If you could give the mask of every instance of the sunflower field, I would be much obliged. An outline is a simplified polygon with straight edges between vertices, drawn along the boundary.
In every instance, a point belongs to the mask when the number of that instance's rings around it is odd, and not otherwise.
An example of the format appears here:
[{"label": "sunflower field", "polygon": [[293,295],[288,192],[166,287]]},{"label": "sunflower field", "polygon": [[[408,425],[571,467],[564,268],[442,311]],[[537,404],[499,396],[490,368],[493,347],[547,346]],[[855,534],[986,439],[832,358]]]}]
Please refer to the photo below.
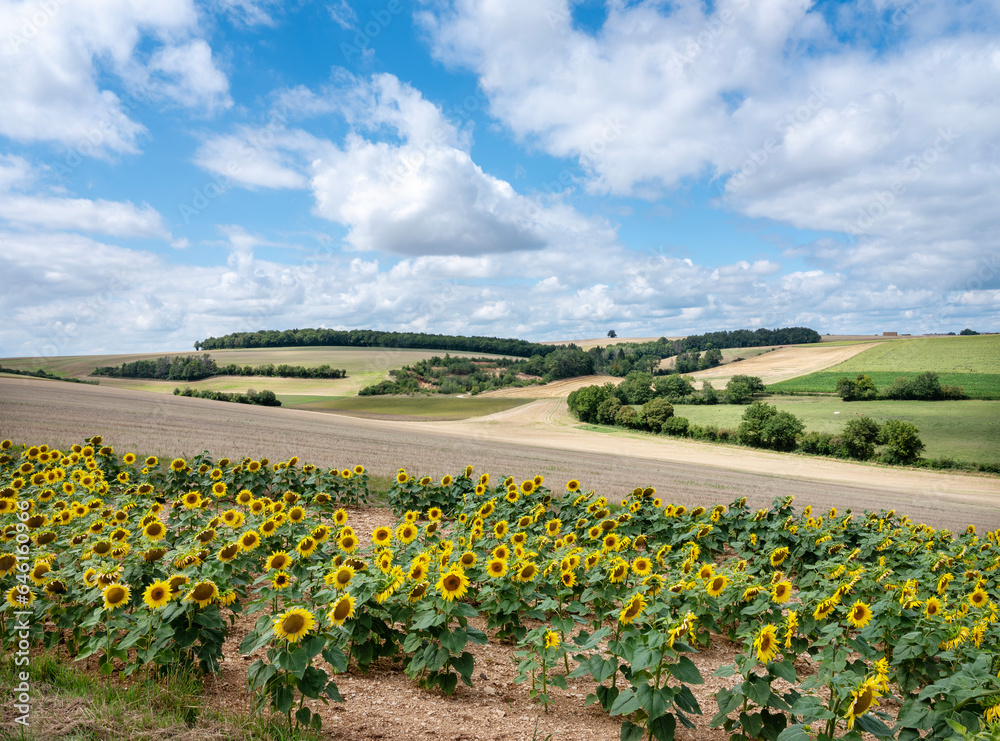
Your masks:
[{"label": "sunflower field", "polygon": [[[212,460],[207,454],[169,461],[116,452],[98,436],[66,450],[0,443],[0,644],[5,651],[54,649],[80,661],[94,656],[102,673],[155,674],[178,662],[217,672],[223,646],[238,616],[256,621],[239,648],[251,661],[246,682],[256,702],[300,725],[319,728],[322,720],[305,699],[341,702],[337,674],[366,670],[383,657],[394,657],[418,685],[448,694],[473,681],[475,661],[470,645],[498,641],[515,645],[519,677],[546,711],[551,687],[565,687],[567,678],[590,678],[592,690],[584,701],[621,720],[621,739],[670,739],[696,715],[706,714],[733,739],[834,739],[1000,738],[1000,533],[938,531],[897,514],[795,510],[789,497],[756,511],[742,501],[692,509],[663,501],[653,488],[639,488],[615,503],[573,481],[550,488],[541,476],[519,482],[466,470],[439,480],[398,472],[387,496],[397,523],[356,534],[345,508],[369,501],[369,476],[362,465],[326,470],[296,460]],[[715,707],[701,707],[690,687],[705,682],[692,657],[723,638],[741,647],[734,661],[715,672],[736,682],[714,694]]]}]

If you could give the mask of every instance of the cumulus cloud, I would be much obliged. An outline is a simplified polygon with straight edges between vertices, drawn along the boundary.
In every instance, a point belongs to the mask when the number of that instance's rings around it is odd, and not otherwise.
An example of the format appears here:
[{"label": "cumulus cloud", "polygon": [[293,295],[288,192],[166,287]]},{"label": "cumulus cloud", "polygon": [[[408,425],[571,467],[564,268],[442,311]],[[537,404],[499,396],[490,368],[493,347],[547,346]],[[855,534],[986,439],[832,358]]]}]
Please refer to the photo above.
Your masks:
[{"label": "cumulus cloud", "polygon": [[658,199],[691,182],[710,179],[718,186],[719,206],[804,229],[847,235],[852,243],[834,250],[819,240],[807,259],[826,271],[849,270],[867,282],[876,270],[902,270],[900,284],[913,288],[928,282],[945,291],[980,260],[1000,249],[1000,216],[994,206],[1000,196],[1000,155],[994,136],[1000,125],[1000,101],[992,91],[1000,69],[999,14],[995,3],[979,0],[958,5],[941,0],[856,2],[837,9],[803,0],[789,0],[606,4],[606,17],[595,31],[576,23],[577,4],[569,0],[514,0],[504,3],[439,0],[417,15],[438,58],[446,64],[474,71],[489,98],[490,112],[520,139],[553,155],[577,160],[593,193]]},{"label": "cumulus cloud", "polygon": [[[146,128],[129,114],[134,102],[107,88],[104,75],[116,75],[135,100],[171,101],[184,106],[223,107],[230,104],[227,79],[218,68],[205,41],[198,37],[198,13],[192,0],[164,0],[152,3],[115,0],[98,3],[53,2],[40,4],[28,1],[6,0],[0,3],[0,28],[4,29],[0,70],[0,87],[4,92],[4,105],[0,107],[0,134],[22,142],[47,141],[74,144],[87,140],[100,152],[136,152]],[[151,53],[147,57],[138,50],[151,45]]]}]

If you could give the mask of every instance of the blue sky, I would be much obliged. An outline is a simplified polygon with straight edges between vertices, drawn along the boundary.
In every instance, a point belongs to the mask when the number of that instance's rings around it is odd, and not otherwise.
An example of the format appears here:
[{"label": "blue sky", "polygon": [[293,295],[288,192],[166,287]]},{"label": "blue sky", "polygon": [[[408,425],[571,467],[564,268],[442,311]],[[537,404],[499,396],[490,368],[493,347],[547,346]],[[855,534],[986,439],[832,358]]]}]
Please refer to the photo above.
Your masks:
[{"label": "blue sky", "polygon": [[996,2],[923,0],[646,2],[579,0],[389,0],[280,3],[267,0],[105,0],[0,1],[0,266],[6,284],[0,299],[0,356],[185,349],[206,336],[268,328],[357,327],[549,339],[667,335],[744,327],[806,325],[825,333],[998,331],[1000,312],[1000,37]]}]

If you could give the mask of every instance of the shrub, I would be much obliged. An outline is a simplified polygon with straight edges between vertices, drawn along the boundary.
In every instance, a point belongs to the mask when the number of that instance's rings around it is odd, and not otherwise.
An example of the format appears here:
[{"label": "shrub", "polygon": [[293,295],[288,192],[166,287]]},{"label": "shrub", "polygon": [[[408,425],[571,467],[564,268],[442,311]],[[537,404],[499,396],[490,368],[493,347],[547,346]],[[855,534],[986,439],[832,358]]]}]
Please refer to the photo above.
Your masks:
[{"label": "shrub", "polygon": [[598,405],[596,413],[596,420],[599,424],[612,425],[616,423],[616,418],[619,411],[622,407],[620,400],[614,396],[610,396]]},{"label": "shrub", "polygon": [[776,407],[756,400],[746,408],[741,423],[735,435],[741,443],[755,447],[769,448],[776,450],[789,451],[795,448],[797,438],[804,430],[804,423],[787,411],[778,411]]},{"label": "shrub", "polygon": [[852,458],[859,460],[867,460],[874,457],[876,446],[879,440],[880,430],[879,424],[871,418],[864,416],[850,419],[845,426],[841,436],[848,455]]},{"label": "shrub", "polygon": [[860,373],[854,380],[846,377],[842,377],[837,381],[836,388],[838,394],[845,401],[870,400],[874,399],[878,396],[877,388],[873,380],[868,376]]},{"label": "shrub", "polygon": [[665,422],[660,429],[662,433],[679,436],[684,436],[688,434],[689,428],[689,420],[683,417],[671,416]]},{"label": "shrub", "polygon": [[673,406],[664,398],[654,398],[645,403],[642,408],[642,414],[647,428],[655,432],[660,432],[667,420],[673,416],[674,412]]},{"label": "shrub", "polygon": [[882,458],[890,463],[908,463],[919,457],[925,446],[918,436],[919,430],[911,423],[895,419],[887,421],[882,425],[878,442],[886,447],[882,454]]}]

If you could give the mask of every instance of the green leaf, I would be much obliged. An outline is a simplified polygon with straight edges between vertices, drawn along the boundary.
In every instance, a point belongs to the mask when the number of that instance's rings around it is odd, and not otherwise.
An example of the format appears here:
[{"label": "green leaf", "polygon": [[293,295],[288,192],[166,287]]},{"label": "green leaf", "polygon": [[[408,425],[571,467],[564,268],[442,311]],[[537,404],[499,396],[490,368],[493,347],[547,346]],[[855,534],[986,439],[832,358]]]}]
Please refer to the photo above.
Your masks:
[{"label": "green leaf", "polygon": [[301,679],[306,668],[309,662],[309,658],[303,650],[299,647],[292,651],[283,652],[278,661],[280,667],[293,674],[296,678]]},{"label": "green leaf", "polygon": [[328,679],[326,673],[317,667],[309,666],[306,669],[301,679],[297,681],[297,685],[300,692],[306,696],[315,699],[319,698],[327,683]]},{"label": "green leaf", "polygon": [[349,664],[349,659],[342,649],[336,647],[324,649],[322,653],[323,657],[331,666],[336,673],[341,673],[346,672]]},{"label": "green leaf", "polygon": [[644,729],[640,726],[626,720],[622,724],[620,732],[620,741],[642,741],[644,734]]},{"label": "green leaf", "polygon": [[454,615],[468,618],[477,617],[479,613],[474,607],[466,603],[460,602],[456,602],[454,606]]},{"label": "green leaf", "polygon": [[723,678],[732,676],[736,672],[736,668],[735,664],[728,664],[720,667],[713,673],[713,677],[723,677]]},{"label": "green leaf", "polygon": [[857,720],[856,725],[862,730],[879,738],[892,738],[895,736],[894,732],[890,729],[881,721],[875,717],[869,714],[861,715]]},{"label": "green leaf", "polygon": [[294,692],[291,687],[285,684],[280,684],[275,686],[272,692],[272,704],[279,713],[287,714],[290,710],[294,701]]},{"label": "green leaf", "polygon": [[648,684],[643,684],[637,688],[636,695],[642,708],[645,710],[649,718],[654,719],[660,717],[670,706],[670,696],[662,689],[657,689]]},{"label": "green leaf", "polygon": [[601,685],[596,688],[596,692],[598,699],[601,703],[603,709],[607,712],[611,708],[621,691],[616,687],[608,687]]},{"label": "green leaf", "polygon": [[674,699],[675,705],[681,709],[694,714],[702,714],[702,712],[696,698],[687,685],[680,687],[676,692]]},{"label": "green leaf", "polygon": [[464,652],[459,656],[452,656],[449,661],[450,665],[456,669],[463,677],[471,677],[474,669],[474,656],[469,652]]},{"label": "green leaf", "polygon": [[759,713],[754,713],[750,714],[742,712],[739,717],[741,725],[745,730],[748,736],[752,738],[757,738],[760,734],[763,724]]},{"label": "green leaf", "polygon": [[566,678],[565,675],[559,674],[549,676],[548,683],[554,686],[560,687],[561,689],[566,690],[567,688]]},{"label": "green leaf", "polygon": [[443,632],[439,638],[441,645],[448,650],[450,654],[460,654],[468,641],[468,637],[465,630],[458,628],[450,632]]},{"label": "green leaf", "polygon": [[810,737],[804,730],[804,724],[796,724],[788,727],[777,736],[777,741],[810,741]]},{"label": "green leaf", "polygon": [[793,664],[787,660],[779,662],[772,662],[768,668],[773,674],[785,680],[791,684],[796,684],[798,680],[796,672]]},{"label": "green leaf", "polygon": [[469,626],[465,628],[469,640],[476,644],[483,645],[487,644],[488,640],[487,634],[476,628]]},{"label": "green leaf", "polygon": [[743,699],[742,693],[732,692],[724,688],[716,694],[716,700],[718,707],[718,711],[711,721],[711,726],[716,727],[721,724],[724,720],[732,711],[741,706]]},{"label": "green leaf", "polygon": [[614,716],[631,714],[641,707],[636,695],[630,688],[626,688],[616,698],[608,715]]},{"label": "green leaf", "polygon": [[633,672],[644,670],[653,663],[653,652],[645,646],[640,645],[633,651],[631,659],[631,667]]},{"label": "green leaf", "polygon": [[302,647],[308,658],[312,659],[324,649],[326,645],[326,640],[323,636],[315,635],[303,642]]},{"label": "green leaf", "polygon": [[311,712],[310,708],[305,706],[298,709],[295,714],[295,717],[298,723],[304,726],[308,726],[311,718]]},{"label": "green leaf", "polygon": [[324,690],[326,695],[336,702],[342,703],[343,699],[334,680],[330,680]]},{"label": "green leaf", "polygon": [[669,672],[680,681],[689,684],[703,684],[704,680],[701,675],[697,667],[691,659],[686,656],[681,656],[676,663],[667,665]]},{"label": "green leaf", "polygon": [[748,698],[757,705],[761,707],[766,707],[771,694],[770,684],[765,680],[758,678],[745,683],[745,691]]},{"label": "green leaf", "polygon": [[438,676],[438,683],[445,695],[451,695],[454,691],[457,685],[458,675],[451,673],[443,674]]},{"label": "green leaf", "polygon": [[653,737],[659,741],[673,741],[675,735],[676,725],[676,720],[673,714],[668,713],[654,719],[648,723],[648,727]]},{"label": "green leaf", "polygon": [[413,632],[415,633],[409,633],[403,643],[403,649],[405,653],[410,654],[417,650],[423,643],[423,638],[419,633]]}]

